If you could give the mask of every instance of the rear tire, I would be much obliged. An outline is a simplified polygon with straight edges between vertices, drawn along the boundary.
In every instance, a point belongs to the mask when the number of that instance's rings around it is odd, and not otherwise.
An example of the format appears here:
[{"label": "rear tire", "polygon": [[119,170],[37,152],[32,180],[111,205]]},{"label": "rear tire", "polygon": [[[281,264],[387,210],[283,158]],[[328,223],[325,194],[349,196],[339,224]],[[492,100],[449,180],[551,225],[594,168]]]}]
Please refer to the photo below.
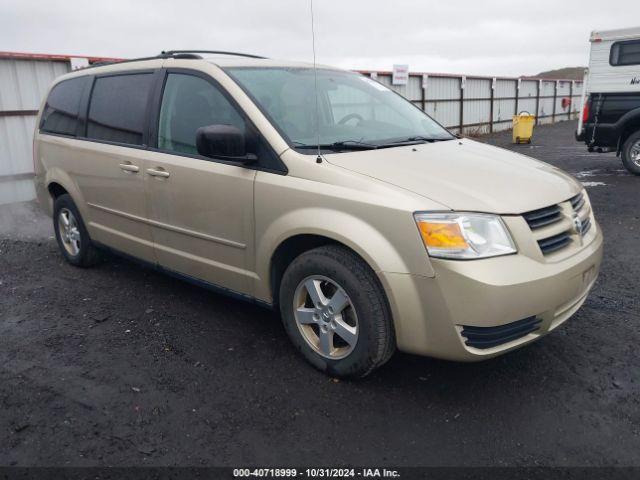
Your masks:
[{"label": "rear tire", "polygon": [[54,202],[53,215],[53,223],[56,239],[61,252],[64,257],[70,264],[80,267],[89,267],[95,265],[100,259],[99,252],[92,243],[81,216],[71,196],[67,194],[63,194],[56,198]]},{"label": "rear tire", "polygon": [[623,166],[630,172],[635,175],[640,175],[640,130],[631,134],[624,143],[621,154]]},{"label": "rear tire", "polygon": [[[362,378],[389,360],[395,350],[395,338],[391,315],[385,294],[374,272],[358,255],[342,246],[330,245],[313,249],[302,254],[291,263],[284,273],[280,288],[279,301],[284,326],[292,342],[309,363],[332,377],[349,378]],[[345,305],[339,311],[333,309],[331,305]]]}]

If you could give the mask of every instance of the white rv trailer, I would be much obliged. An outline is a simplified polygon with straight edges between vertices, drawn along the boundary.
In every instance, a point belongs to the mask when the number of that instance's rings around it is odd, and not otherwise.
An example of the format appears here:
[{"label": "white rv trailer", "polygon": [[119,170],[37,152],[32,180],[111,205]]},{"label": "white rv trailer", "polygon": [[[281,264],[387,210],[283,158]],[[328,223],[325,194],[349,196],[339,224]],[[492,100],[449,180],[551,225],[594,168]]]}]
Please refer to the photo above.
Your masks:
[{"label": "white rv trailer", "polygon": [[621,155],[624,166],[632,173],[640,175],[640,27],[592,32],[590,40],[591,48],[589,66],[585,79],[584,97],[577,135],[578,140],[585,142],[590,151],[609,151],[614,150]]}]

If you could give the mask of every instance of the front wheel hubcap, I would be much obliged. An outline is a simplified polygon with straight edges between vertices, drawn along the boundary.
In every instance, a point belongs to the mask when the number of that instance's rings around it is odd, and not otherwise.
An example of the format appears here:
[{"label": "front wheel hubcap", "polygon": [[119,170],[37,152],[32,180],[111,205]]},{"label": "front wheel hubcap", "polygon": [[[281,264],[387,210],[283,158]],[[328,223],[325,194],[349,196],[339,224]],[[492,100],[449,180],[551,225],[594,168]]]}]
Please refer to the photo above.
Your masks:
[{"label": "front wheel hubcap", "polygon": [[340,359],[349,355],[356,346],[359,331],[357,315],[354,306],[343,288],[334,281],[325,276],[316,275],[308,277],[301,281],[295,291],[293,308],[297,326],[307,344],[317,353],[326,358],[334,359]]},{"label": "front wheel hubcap", "polygon": [[75,256],[80,252],[81,244],[81,236],[76,218],[70,210],[66,208],[62,208],[58,215],[58,229],[64,248],[70,255]]}]

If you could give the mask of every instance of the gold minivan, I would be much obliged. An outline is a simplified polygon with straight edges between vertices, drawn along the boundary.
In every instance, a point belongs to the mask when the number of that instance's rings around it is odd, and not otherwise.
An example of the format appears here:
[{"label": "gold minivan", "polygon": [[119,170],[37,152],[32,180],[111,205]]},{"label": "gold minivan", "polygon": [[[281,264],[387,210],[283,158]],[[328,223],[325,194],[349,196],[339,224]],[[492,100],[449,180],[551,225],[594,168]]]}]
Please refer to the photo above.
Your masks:
[{"label": "gold minivan", "polygon": [[60,77],[52,87],[38,117],[34,143],[35,179],[39,202],[52,216],[57,241],[67,262],[84,267],[94,264],[101,248],[139,259],[170,274],[280,311],[284,326],[297,350],[317,368],[335,377],[363,377],[388,360],[395,350],[459,361],[487,359],[534,341],[562,324],[583,304],[598,275],[602,254],[602,235],[582,185],[557,168],[515,153],[453,135],[414,105],[375,80],[353,72],[239,54],[173,51],[155,57],[88,68]]}]

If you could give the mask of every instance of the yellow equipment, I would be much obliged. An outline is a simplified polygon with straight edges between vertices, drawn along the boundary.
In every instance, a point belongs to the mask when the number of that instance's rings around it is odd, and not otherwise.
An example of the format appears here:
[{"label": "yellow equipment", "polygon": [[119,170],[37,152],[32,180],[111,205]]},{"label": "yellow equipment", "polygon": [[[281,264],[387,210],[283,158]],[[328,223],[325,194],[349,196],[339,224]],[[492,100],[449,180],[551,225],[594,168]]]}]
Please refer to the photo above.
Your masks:
[{"label": "yellow equipment", "polygon": [[531,143],[536,117],[528,112],[523,112],[513,116],[513,143],[517,144],[524,143]]}]

